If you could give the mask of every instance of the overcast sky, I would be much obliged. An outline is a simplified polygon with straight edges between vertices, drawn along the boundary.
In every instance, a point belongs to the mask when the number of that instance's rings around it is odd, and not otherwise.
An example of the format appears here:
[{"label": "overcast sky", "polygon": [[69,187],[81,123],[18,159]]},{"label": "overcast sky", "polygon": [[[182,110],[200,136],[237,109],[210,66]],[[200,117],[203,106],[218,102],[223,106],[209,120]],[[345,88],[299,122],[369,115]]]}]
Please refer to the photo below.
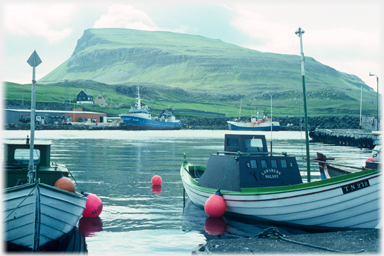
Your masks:
[{"label": "overcast sky", "polygon": [[198,35],[210,38],[217,39],[240,46],[260,51],[287,54],[300,55],[300,40],[294,33],[300,26],[305,32],[303,38],[304,54],[311,57],[324,64],[346,73],[357,75],[367,84],[376,90],[376,78],[368,75],[370,71],[382,78],[383,70],[382,61],[384,55],[382,49],[383,15],[384,7],[381,0],[350,0],[346,1],[332,0],[311,1],[267,0],[238,0],[232,1],[220,0],[166,1],[162,0],[154,1],[145,0],[103,1],[99,0],[89,1],[39,1],[3,0],[1,4],[2,20],[2,65],[1,80],[20,83],[29,83],[32,78],[32,68],[25,62],[35,49],[43,62],[36,68],[36,81],[46,75],[70,57],[75,48],[77,41],[87,28],[110,28],[114,27],[147,30],[159,30]]}]

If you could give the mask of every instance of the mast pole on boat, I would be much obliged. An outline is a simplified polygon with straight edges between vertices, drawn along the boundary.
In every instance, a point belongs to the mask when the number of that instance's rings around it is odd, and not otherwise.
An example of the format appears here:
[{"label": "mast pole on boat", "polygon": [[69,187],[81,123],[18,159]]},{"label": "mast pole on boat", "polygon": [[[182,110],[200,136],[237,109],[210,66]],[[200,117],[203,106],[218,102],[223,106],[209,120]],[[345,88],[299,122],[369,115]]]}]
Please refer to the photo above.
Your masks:
[{"label": "mast pole on boat", "polygon": [[273,117],[272,112],[272,94],[271,96],[271,121],[270,119],[271,123],[271,138],[270,145],[271,143],[270,149],[271,147],[271,154],[272,152],[272,134],[273,126],[273,122],[272,115]]},{"label": "mast pole on boat", "polygon": [[35,67],[36,67],[42,62],[38,55],[36,51],[35,50],[27,61],[28,64],[33,67],[32,74],[32,81],[31,102],[31,108],[30,129],[30,154],[28,170],[29,170],[28,175],[28,182],[33,184],[35,176],[34,165],[34,142],[35,124],[36,120],[35,119],[35,105],[36,107],[35,98],[35,87],[36,83],[35,76]]},{"label": "mast pole on boat", "polygon": [[137,100],[138,98],[138,104],[137,102],[138,106],[138,109],[141,109],[141,105],[140,90],[138,85],[137,89],[138,87],[138,96]]},{"label": "mast pole on boat", "polygon": [[239,120],[240,122],[241,114],[242,100],[241,98],[240,103],[239,116]]},{"label": "mast pole on boat", "polygon": [[311,182],[310,171],[310,162],[309,143],[308,125],[307,108],[306,98],[305,79],[305,78],[304,57],[302,39],[302,35],[306,32],[299,27],[295,34],[299,36],[300,40],[301,60],[301,69],[302,77],[303,93],[304,105],[305,125],[306,145],[306,150],[307,170],[307,182]]}]

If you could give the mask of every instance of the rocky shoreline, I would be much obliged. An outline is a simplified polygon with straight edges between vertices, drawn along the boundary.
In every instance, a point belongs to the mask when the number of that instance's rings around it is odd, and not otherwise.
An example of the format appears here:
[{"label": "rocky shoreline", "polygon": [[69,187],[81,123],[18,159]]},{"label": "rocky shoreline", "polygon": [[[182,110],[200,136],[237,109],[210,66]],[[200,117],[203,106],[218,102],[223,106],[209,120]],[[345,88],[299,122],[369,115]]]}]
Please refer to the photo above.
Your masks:
[{"label": "rocky shoreline", "polygon": [[[322,129],[359,129],[359,117],[345,116],[326,116],[324,117],[308,117],[309,130]],[[204,129],[211,130],[227,130],[228,128],[227,121],[233,120],[233,118],[222,117],[214,118],[180,117],[183,129],[193,129],[200,130]],[[36,124],[35,129],[38,130],[123,130],[127,129],[125,125],[117,126],[112,126],[94,125],[90,126],[84,125],[54,124]],[[297,131],[304,130],[304,118],[294,117],[277,117],[273,120],[280,122],[280,130],[291,131]],[[4,130],[29,130],[31,125],[20,123],[18,124],[4,124]],[[244,121],[250,121],[249,118],[245,118]]]}]

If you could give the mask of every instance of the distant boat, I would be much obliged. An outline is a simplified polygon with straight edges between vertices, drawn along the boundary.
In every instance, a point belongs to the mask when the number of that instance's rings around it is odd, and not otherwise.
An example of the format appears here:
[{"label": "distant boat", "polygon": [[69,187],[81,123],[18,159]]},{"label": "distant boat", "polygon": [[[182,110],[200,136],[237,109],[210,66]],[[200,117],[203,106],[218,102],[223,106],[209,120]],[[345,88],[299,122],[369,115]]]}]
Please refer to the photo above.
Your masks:
[{"label": "distant boat", "polygon": [[271,122],[267,116],[265,116],[261,119],[255,116],[251,116],[251,122],[237,121],[227,121],[228,126],[229,130],[241,130],[246,131],[244,130],[253,131],[272,131],[279,131],[280,127],[280,126],[279,122]]},{"label": "distant boat", "polygon": [[121,114],[119,115],[128,129],[133,130],[176,130],[181,129],[181,120],[176,120],[171,108],[166,109],[161,113],[159,117],[152,118],[148,106],[142,106],[141,102],[139,86],[138,89],[138,94],[137,103],[130,109],[128,114]]},{"label": "distant boat", "polygon": [[332,178],[304,183],[295,157],[289,156],[285,153],[279,154],[268,152],[266,140],[264,135],[256,135],[226,134],[224,140],[224,151],[211,155],[205,168],[186,161],[186,155],[180,169],[180,174],[183,185],[188,196],[195,205],[203,208],[209,197],[218,192],[223,196],[226,207],[225,214],[236,215],[245,218],[270,221],[288,224],[319,228],[341,229],[348,228],[381,228],[380,219],[380,181],[381,171],[373,169],[347,174]]},{"label": "distant boat", "polygon": [[[258,111],[256,116],[251,116],[251,122],[248,122],[240,121],[242,103],[242,99],[240,102],[239,114],[239,118],[237,120],[233,121],[227,121],[228,126],[229,130],[233,130],[254,131],[279,131],[280,127],[280,126],[279,122],[272,122],[268,117],[264,115],[263,118],[258,118]],[[272,108],[272,97],[271,99],[271,110]]]}]

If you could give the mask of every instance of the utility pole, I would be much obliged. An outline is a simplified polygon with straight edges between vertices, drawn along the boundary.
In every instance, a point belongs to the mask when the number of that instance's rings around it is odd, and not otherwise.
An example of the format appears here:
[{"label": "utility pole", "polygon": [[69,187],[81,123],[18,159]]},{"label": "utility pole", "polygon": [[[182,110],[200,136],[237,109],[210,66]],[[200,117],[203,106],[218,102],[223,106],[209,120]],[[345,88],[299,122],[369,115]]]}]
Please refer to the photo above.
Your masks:
[{"label": "utility pole", "polygon": [[299,27],[299,29],[294,33],[299,36],[300,40],[301,60],[301,70],[302,78],[303,92],[304,104],[305,124],[306,146],[306,150],[307,170],[307,181],[309,182],[311,181],[310,172],[310,162],[309,143],[308,125],[307,108],[306,97],[305,78],[304,58],[303,48],[302,41],[302,35],[306,32]]},{"label": "utility pole", "polygon": [[379,77],[377,75],[373,74],[370,71],[369,76],[376,76],[377,84],[377,131],[381,130],[378,128],[380,127],[379,124]]}]

